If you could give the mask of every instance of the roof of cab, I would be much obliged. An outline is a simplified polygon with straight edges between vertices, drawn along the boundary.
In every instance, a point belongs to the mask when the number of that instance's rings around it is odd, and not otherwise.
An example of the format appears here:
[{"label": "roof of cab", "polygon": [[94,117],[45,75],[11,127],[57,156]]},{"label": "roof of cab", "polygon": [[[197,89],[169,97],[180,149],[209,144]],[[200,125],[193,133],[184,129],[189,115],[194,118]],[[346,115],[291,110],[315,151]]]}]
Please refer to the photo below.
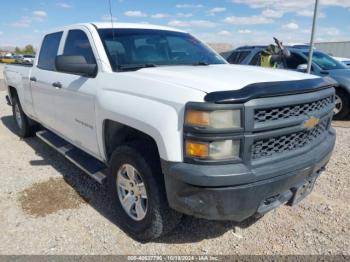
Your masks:
[{"label": "roof of cab", "polygon": [[181,32],[185,32],[183,31],[178,29],[165,26],[154,25],[150,24],[132,23],[125,23],[113,22],[113,24],[110,22],[97,22],[92,24],[99,29],[108,28],[125,29],[148,29],[163,30]]},{"label": "roof of cab", "polygon": [[113,24],[110,22],[95,22],[91,23],[80,23],[68,25],[53,29],[46,32],[46,34],[57,32],[57,31],[68,30],[77,26],[94,27],[98,29],[105,29],[109,28],[122,29],[145,29],[164,30],[185,33],[187,32],[178,29],[165,26],[162,26],[149,24],[143,23],[145,24],[139,23],[125,23],[113,22]]}]

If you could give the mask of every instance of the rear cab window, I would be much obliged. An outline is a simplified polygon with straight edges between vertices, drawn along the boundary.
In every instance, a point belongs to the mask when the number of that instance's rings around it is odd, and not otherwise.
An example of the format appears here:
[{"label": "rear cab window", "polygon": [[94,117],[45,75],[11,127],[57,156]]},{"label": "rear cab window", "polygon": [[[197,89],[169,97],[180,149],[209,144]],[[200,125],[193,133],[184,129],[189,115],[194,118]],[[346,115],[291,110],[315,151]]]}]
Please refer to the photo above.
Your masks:
[{"label": "rear cab window", "polygon": [[39,56],[38,63],[37,67],[44,70],[55,71],[56,71],[55,62],[63,32],[58,32],[50,34],[49,34],[45,36],[42,44]]}]

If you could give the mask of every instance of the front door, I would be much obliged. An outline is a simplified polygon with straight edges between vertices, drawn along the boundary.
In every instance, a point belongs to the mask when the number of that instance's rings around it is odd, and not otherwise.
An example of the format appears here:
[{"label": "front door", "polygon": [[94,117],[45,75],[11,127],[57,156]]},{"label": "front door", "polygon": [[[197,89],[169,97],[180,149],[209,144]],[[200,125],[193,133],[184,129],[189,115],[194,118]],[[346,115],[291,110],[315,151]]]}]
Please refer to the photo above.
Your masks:
[{"label": "front door", "polygon": [[[59,82],[58,91],[54,97],[56,120],[55,126],[57,131],[76,145],[84,149],[96,157],[100,157],[96,134],[95,99],[98,86],[96,78],[91,78],[73,74],[65,73],[58,73],[54,81]],[[76,56],[83,56],[88,63],[96,63],[95,55],[92,48],[89,32],[82,28],[68,31],[63,50],[63,55]]]}]

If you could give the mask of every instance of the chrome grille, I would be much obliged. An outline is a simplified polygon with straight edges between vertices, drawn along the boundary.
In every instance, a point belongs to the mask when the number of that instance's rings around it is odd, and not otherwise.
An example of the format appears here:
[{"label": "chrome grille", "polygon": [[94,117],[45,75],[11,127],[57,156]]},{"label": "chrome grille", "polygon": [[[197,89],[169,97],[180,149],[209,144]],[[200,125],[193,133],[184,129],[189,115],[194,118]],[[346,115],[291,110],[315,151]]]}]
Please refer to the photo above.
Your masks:
[{"label": "chrome grille", "polygon": [[312,129],[284,135],[283,136],[275,137],[254,141],[252,149],[252,159],[257,160],[262,158],[271,157],[275,155],[292,151],[303,147],[310,144],[322,135],[326,131],[327,131],[330,119],[326,118],[321,120],[319,124]]},{"label": "chrome grille", "polygon": [[255,123],[262,123],[272,121],[282,120],[309,114],[320,111],[330,106],[334,101],[334,96],[328,96],[328,97],[315,101],[308,103],[303,104],[286,106],[274,108],[266,109],[259,109],[255,111],[254,118]]}]

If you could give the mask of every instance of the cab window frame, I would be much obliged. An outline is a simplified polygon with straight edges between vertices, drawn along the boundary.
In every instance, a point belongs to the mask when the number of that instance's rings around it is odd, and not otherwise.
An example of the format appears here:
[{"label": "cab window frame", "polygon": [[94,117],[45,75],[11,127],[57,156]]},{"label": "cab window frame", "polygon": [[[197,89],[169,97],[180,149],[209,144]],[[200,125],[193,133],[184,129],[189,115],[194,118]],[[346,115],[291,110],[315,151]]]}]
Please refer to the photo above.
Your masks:
[{"label": "cab window frame", "polygon": [[[45,35],[41,44],[40,50],[38,56],[38,60],[36,66],[39,69],[47,71],[56,72],[57,72],[57,70],[55,64],[55,60],[60,50],[60,46],[64,35],[64,31],[58,31],[56,32],[50,33]],[[52,68],[44,67],[40,62],[42,58],[45,47],[46,41],[48,37],[52,36],[54,35],[60,35],[59,38],[58,44],[56,49],[56,53],[54,57],[53,64],[52,63],[53,67]]]}]

